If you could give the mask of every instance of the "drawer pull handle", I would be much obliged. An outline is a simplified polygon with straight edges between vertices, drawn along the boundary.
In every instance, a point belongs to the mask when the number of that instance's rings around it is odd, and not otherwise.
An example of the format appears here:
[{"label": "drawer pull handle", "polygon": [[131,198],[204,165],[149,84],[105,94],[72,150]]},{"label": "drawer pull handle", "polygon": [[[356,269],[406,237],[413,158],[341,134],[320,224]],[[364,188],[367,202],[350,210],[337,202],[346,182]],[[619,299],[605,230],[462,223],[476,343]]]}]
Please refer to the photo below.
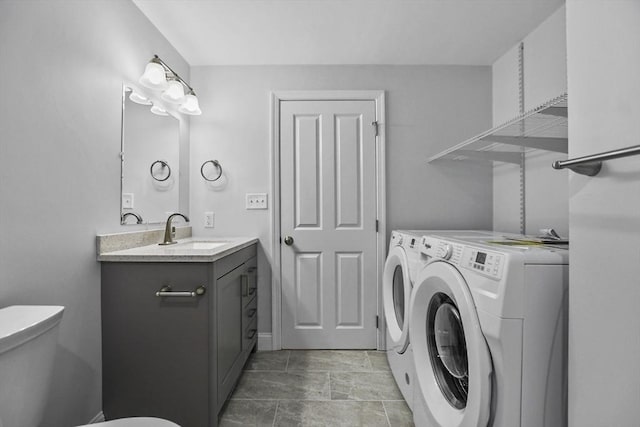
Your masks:
[{"label": "drawer pull handle", "polygon": [[248,318],[252,318],[256,315],[257,309],[251,309],[248,313],[248,315],[247,313]]},{"label": "drawer pull handle", "polygon": [[204,295],[206,293],[206,289],[203,285],[198,287],[193,291],[172,291],[172,287],[165,285],[158,291],[154,294],[158,297],[186,297],[193,298]]},{"label": "drawer pull handle", "polygon": [[251,329],[249,332],[249,334],[247,338],[249,339],[253,339],[256,334],[257,330],[255,329]]}]

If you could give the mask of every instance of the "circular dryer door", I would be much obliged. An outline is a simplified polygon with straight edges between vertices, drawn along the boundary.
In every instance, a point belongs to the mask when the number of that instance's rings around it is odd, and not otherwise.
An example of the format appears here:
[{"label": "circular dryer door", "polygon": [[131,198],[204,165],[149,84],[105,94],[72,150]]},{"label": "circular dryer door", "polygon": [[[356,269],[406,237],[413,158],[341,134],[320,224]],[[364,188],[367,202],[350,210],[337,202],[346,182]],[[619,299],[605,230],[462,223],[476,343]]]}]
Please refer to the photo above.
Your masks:
[{"label": "circular dryer door", "polygon": [[397,352],[402,353],[405,351],[409,343],[409,320],[408,316],[411,291],[412,286],[410,281],[407,255],[402,247],[396,246],[391,249],[385,263],[383,275],[383,292],[384,312],[388,330],[391,341],[389,348],[393,347]]},{"label": "circular dryer door", "polygon": [[489,351],[481,329],[473,300],[464,278],[454,266],[442,261],[433,261],[418,274],[411,299],[410,308],[411,339],[419,393],[413,399],[422,399],[433,424],[444,427],[487,426],[490,417],[492,364]]}]

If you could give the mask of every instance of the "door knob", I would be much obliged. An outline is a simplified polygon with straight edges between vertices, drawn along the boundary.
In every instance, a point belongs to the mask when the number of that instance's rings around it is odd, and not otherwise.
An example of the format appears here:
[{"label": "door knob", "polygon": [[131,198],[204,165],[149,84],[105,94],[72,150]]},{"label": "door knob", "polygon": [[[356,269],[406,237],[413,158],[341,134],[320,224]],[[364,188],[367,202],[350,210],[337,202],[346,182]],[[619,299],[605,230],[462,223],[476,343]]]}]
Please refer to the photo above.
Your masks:
[{"label": "door knob", "polygon": [[291,246],[294,242],[294,241],[293,237],[289,236],[287,236],[284,238],[284,242],[287,246]]}]

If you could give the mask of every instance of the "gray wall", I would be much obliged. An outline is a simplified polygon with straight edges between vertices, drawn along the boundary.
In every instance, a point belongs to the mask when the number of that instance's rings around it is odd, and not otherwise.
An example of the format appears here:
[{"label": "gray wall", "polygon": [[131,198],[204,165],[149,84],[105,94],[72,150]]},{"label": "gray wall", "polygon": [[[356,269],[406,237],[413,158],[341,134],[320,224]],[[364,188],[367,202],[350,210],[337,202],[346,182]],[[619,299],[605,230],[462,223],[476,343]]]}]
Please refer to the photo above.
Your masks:
[{"label": "gray wall", "polygon": [[[260,281],[259,286],[259,331],[271,331],[271,284],[269,272],[271,252],[270,220],[269,211],[245,211],[245,192],[270,192],[270,90],[385,90],[387,106],[387,230],[414,228],[492,228],[492,174],[490,165],[462,162],[426,163],[426,158],[475,134],[491,127],[491,67],[428,66],[221,66],[217,67],[193,67],[192,77],[204,114],[191,120],[191,216],[195,235],[259,235],[262,248],[259,254]],[[201,164],[207,159],[218,159],[224,167],[227,187],[213,187],[205,183],[199,173]],[[217,226],[213,229],[202,228],[204,211],[215,211]]]},{"label": "gray wall", "polygon": [[[573,427],[638,426],[640,418],[640,312],[638,308],[640,303],[640,164],[637,156],[606,162],[598,176],[592,178],[572,173],[569,179],[571,251],[569,304],[569,425]],[[636,0],[567,0],[568,89],[570,97],[569,120],[569,154],[571,158],[637,145],[640,132],[640,24],[640,3]]]},{"label": "gray wall", "polygon": [[100,266],[95,260],[95,233],[119,231],[119,210],[121,87],[124,80],[135,81],[155,52],[187,79],[189,70],[186,63],[130,1],[2,1],[0,5],[0,231],[0,307],[15,304],[58,304],[66,307],[60,330],[60,342],[56,357],[53,389],[47,407],[46,426],[63,427],[89,422],[101,409],[100,284]]}]

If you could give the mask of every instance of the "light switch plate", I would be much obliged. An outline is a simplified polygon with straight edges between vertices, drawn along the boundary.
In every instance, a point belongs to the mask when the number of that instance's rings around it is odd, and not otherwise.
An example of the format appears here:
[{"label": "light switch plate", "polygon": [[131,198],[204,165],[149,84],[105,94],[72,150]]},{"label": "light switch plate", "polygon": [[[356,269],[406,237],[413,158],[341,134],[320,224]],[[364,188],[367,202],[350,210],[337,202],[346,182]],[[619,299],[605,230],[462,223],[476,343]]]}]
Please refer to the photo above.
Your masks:
[{"label": "light switch plate", "polygon": [[125,209],[133,209],[134,207],[134,194],[132,193],[122,193],[122,208]]},{"label": "light switch plate", "polygon": [[267,193],[246,193],[246,209],[268,209],[267,198]]}]

